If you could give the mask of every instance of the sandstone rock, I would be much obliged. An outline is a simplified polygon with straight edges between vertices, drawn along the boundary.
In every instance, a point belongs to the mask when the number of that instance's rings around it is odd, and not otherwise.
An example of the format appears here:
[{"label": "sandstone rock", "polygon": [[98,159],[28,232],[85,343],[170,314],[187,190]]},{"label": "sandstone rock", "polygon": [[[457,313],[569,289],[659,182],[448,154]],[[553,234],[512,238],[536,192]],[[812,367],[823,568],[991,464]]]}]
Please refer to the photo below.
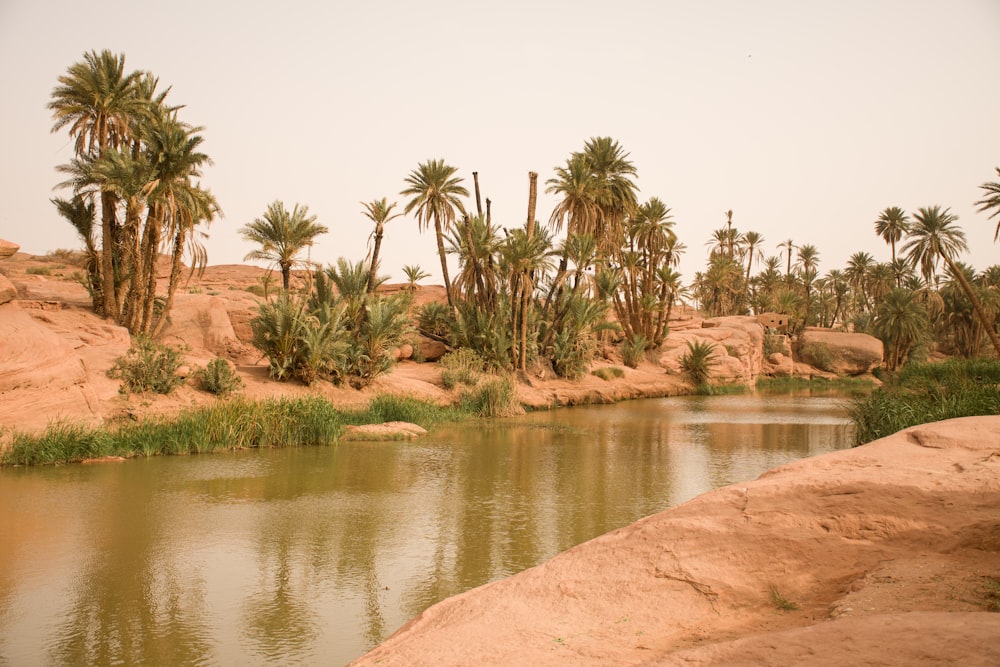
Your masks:
[{"label": "sandstone rock", "polygon": [[[1000,459],[995,453],[1000,417],[977,417],[915,427],[874,443],[781,466],[754,480],[719,489],[568,550],[534,568],[453,597],[428,608],[354,665],[731,665],[1000,664],[1000,615],[983,612],[983,581],[1000,571],[1000,533],[997,529]],[[799,606],[799,612],[780,612],[771,598],[774,589]]]},{"label": "sandstone rock", "polygon": [[0,260],[10,257],[17,253],[20,248],[19,245],[0,238]]},{"label": "sandstone rock", "polygon": [[0,275],[0,304],[5,304],[17,298],[17,290],[13,283],[3,275]]},{"label": "sandstone rock", "polygon": [[343,441],[377,441],[410,439],[428,434],[426,430],[418,425],[406,422],[396,421],[387,423],[353,426],[346,426],[344,434],[339,438]]},{"label": "sandstone rock", "polygon": [[671,330],[661,349],[659,364],[669,372],[675,374],[681,373],[680,360],[688,351],[688,342],[700,340],[712,343],[714,347],[714,357],[717,363],[711,374],[713,382],[753,385],[762,370],[763,327],[752,316],[733,316],[703,320],[701,328],[684,329],[680,331]]},{"label": "sandstone rock", "polygon": [[438,360],[447,353],[448,349],[445,344],[425,337],[420,337],[419,344],[421,355],[424,360],[428,362],[433,362]]},{"label": "sandstone rock", "polygon": [[800,336],[798,347],[799,360],[836,375],[848,375],[853,376],[871,372],[882,364],[883,356],[883,345],[880,340],[867,334],[838,332],[820,328],[807,328]]}]

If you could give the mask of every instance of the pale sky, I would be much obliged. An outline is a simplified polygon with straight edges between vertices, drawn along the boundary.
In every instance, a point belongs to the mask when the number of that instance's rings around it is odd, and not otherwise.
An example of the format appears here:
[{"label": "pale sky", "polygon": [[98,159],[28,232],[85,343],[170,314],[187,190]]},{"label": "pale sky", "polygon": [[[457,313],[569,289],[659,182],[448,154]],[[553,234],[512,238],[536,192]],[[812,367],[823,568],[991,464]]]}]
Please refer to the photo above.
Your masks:
[{"label": "pale sky", "polygon": [[[874,234],[874,219],[889,205],[909,211],[939,203],[958,215],[972,251],[962,258],[979,269],[1000,262],[1000,246],[992,242],[996,221],[974,210],[984,181],[995,181],[1000,159],[1000,85],[1000,0],[673,1],[390,1],[326,2],[106,1],[0,0],[0,236],[35,254],[81,245],[49,201],[61,177],[54,168],[73,156],[66,130],[53,135],[47,103],[59,76],[88,50],[123,52],[128,69],[150,70],[172,89],[168,101],[186,106],[180,118],[205,128],[203,149],[215,160],[201,181],[217,196],[225,215],[210,226],[209,264],[239,263],[252,248],[237,232],[276,199],[306,205],[331,232],[318,238],[310,258],[323,263],[364,258],[371,229],[359,202],[386,197],[404,207],[404,178],[422,161],[439,158],[456,167],[472,193],[472,171],[479,171],[484,196],[493,199],[493,220],[511,229],[526,220],[528,171],[540,173],[540,188],[590,136],[612,136],[632,155],[643,200],[658,195],[672,210],[677,233],[689,249],[680,266],[686,283],[705,265],[708,239],[732,208],[737,228],[762,232],[770,255],[785,238],[820,249],[820,272],[842,267],[860,249],[887,261],[890,249]],[[418,233],[412,217],[390,222],[383,245],[382,272],[402,282],[404,264],[419,264],[441,282],[432,232]],[[547,221],[556,200],[541,192],[536,218]]]}]

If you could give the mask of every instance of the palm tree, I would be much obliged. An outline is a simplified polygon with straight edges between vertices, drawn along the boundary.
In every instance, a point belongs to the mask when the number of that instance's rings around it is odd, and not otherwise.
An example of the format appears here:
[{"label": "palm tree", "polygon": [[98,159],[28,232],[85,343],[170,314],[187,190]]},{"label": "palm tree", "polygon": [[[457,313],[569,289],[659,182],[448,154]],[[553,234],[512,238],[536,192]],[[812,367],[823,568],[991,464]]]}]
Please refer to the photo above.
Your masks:
[{"label": "palm tree", "polygon": [[968,251],[964,232],[955,225],[958,217],[950,213],[950,209],[936,206],[920,208],[914,216],[914,222],[909,231],[906,243],[901,249],[912,266],[920,265],[922,275],[927,283],[931,282],[936,270],[938,259],[943,260],[947,266],[951,275],[958,281],[972,305],[998,356],[1000,356],[1000,338],[986,315],[980,302],[964,274],[957,266],[955,258],[959,252]]},{"label": "palm tree", "polygon": [[928,314],[913,291],[896,288],[889,292],[884,299],[880,301],[876,309],[872,324],[872,333],[884,342],[886,350],[886,366],[889,371],[894,371],[906,362],[913,348],[926,337],[927,332]]},{"label": "palm tree", "polygon": [[418,265],[403,265],[403,271],[407,278],[408,289],[413,290],[417,290],[419,281],[431,276]]},{"label": "palm tree", "polygon": [[764,258],[764,253],[761,247],[765,239],[762,234],[755,231],[748,231],[742,235],[745,246],[745,250],[747,258],[746,282],[749,284],[752,265],[754,261],[761,262]]},{"label": "palm tree", "polygon": [[860,295],[862,304],[862,309],[866,312],[870,311],[870,307],[868,295],[868,278],[871,270],[875,263],[873,256],[866,252],[860,251],[855,253],[849,258],[845,272],[845,276],[852,287],[858,291]]},{"label": "palm tree", "polygon": [[373,200],[367,203],[362,202],[364,209],[363,214],[375,224],[375,229],[372,235],[374,239],[367,290],[369,294],[374,292],[376,281],[376,274],[379,264],[379,254],[384,231],[384,225],[393,219],[400,217],[402,213],[392,214],[392,209],[398,204],[394,203],[389,204],[384,196],[381,200]]},{"label": "palm tree", "polygon": [[55,205],[59,213],[74,227],[84,244],[84,267],[86,271],[86,281],[85,285],[91,298],[94,310],[99,312],[103,305],[103,298],[101,292],[100,260],[94,236],[95,216],[95,205],[92,200],[88,202],[81,194],[76,193],[71,201],[60,198],[54,198],[50,201]]},{"label": "palm tree", "polygon": [[600,211],[594,235],[598,242],[601,257],[611,257],[621,247],[625,220],[638,208],[637,188],[631,179],[636,173],[636,169],[629,159],[629,154],[611,137],[594,137],[587,141],[582,154],[585,158],[594,182],[594,199]]},{"label": "palm tree", "polygon": [[412,197],[403,211],[408,214],[415,210],[418,226],[421,231],[427,229],[433,221],[444,283],[449,306],[454,306],[444,244],[444,235],[455,220],[457,213],[464,213],[464,207],[459,197],[467,197],[469,193],[461,184],[462,179],[455,176],[457,168],[447,165],[440,159],[421,163],[404,181],[409,185],[400,194]]},{"label": "palm tree", "polygon": [[798,247],[793,244],[793,239],[789,239],[778,244],[777,248],[783,248],[783,253],[786,257],[786,271],[785,276],[787,282],[791,280],[792,250]]},{"label": "palm tree", "polygon": [[290,273],[293,266],[302,263],[296,258],[302,250],[313,245],[315,237],[329,231],[326,227],[316,222],[316,216],[308,215],[308,207],[296,204],[289,214],[282,201],[276,200],[268,208],[264,216],[255,220],[241,228],[240,233],[245,240],[259,244],[260,248],[252,251],[245,256],[244,260],[263,260],[279,266],[282,274],[283,287],[286,293],[290,285]]},{"label": "palm tree", "polygon": [[[896,245],[906,233],[909,225],[909,218],[901,208],[893,206],[883,210],[875,223],[876,232],[891,248],[892,263],[896,262]],[[902,275],[896,274],[897,287],[901,286]]]},{"label": "palm tree", "polygon": [[555,176],[547,181],[546,193],[558,195],[561,199],[554,208],[549,220],[549,226],[554,232],[559,232],[565,223],[568,235],[581,234],[597,235],[600,210],[596,201],[596,182],[592,174],[589,162],[586,156],[580,153],[574,153],[567,161],[566,167],[556,167]]},{"label": "palm tree", "polygon": [[[982,212],[992,210],[987,219],[1000,215],[1000,182],[985,182],[979,187],[986,192],[984,198],[976,202],[978,206],[977,211]],[[998,219],[994,240],[1000,239],[1000,219]],[[1000,167],[996,167],[997,176],[1000,176]]]},{"label": "palm tree", "polygon": [[[48,107],[54,113],[53,133],[69,125],[71,137],[75,138],[75,151],[78,158],[90,157],[100,158],[110,149],[117,148],[129,140],[135,118],[144,115],[148,107],[146,101],[136,94],[136,84],[140,77],[139,72],[125,73],[125,55],[116,55],[107,49],[100,53],[93,51],[85,53],[83,60],[72,65],[65,74],[59,77],[59,85],[53,90]],[[117,246],[116,196],[109,190],[101,192],[102,224],[102,249],[101,258],[103,293],[103,313],[105,317],[117,317],[118,310],[115,301],[115,290],[109,287],[114,284],[114,250]]]}]

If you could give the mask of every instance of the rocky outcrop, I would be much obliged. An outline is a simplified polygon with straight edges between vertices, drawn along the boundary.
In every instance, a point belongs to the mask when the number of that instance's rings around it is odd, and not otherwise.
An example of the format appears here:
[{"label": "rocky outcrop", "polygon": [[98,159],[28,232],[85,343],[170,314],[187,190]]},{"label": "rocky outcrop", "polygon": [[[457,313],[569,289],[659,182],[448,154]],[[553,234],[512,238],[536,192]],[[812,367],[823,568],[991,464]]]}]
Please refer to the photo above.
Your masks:
[{"label": "rocky outcrop", "polygon": [[687,327],[679,331],[672,328],[662,347],[659,364],[671,374],[681,374],[681,359],[688,351],[688,343],[699,339],[713,344],[715,365],[711,373],[712,381],[725,384],[733,383],[753,386],[762,370],[764,329],[754,316],[732,316],[707,319],[702,322],[700,327]]},{"label": "rocky outcrop", "polygon": [[824,371],[838,375],[856,376],[871,372],[882,364],[884,350],[883,343],[878,339],[867,334],[840,332],[816,328],[808,328],[799,336],[798,349],[799,360]]},{"label": "rocky outcrop", "polygon": [[[16,288],[6,276],[0,273],[0,305],[7,303],[18,297]],[[0,239],[0,261],[14,255],[19,249],[19,245]]]},{"label": "rocky outcrop", "polygon": [[988,613],[984,587],[1000,573],[1000,448],[997,443],[1000,417],[979,417],[918,426],[863,447],[802,460],[772,470],[755,481],[725,487],[582,544],[537,567],[446,600],[429,608],[356,663],[421,665],[794,664],[1000,664],[1000,614]]}]

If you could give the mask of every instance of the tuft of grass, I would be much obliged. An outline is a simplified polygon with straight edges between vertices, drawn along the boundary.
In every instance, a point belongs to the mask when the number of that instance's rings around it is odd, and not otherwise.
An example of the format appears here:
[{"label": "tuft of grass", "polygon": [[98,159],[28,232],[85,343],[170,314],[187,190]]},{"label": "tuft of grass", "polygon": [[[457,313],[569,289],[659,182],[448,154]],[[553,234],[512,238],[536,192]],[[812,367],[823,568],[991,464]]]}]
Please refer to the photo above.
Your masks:
[{"label": "tuft of grass", "polygon": [[473,386],[477,384],[485,368],[484,360],[476,351],[470,348],[463,347],[442,356],[438,363],[441,372],[442,382],[445,388],[451,389],[460,384]]},{"label": "tuft of grass", "polygon": [[799,606],[789,600],[778,590],[776,586],[772,585],[770,587],[770,595],[772,604],[778,609],[784,611],[794,611],[799,609]]},{"label": "tuft of grass", "polygon": [[639,334],[634,334],[625,339],[621,346],[621,352],[624,364],[631,368],[637,368],[639,364],[644,358],[648,344],[648,340],[643,336]]},{"label": "tuft of grass", "polygon": [[31,275],[50,276],[52,273],[51,269],[46,267],[36,267],[28,267],[25,271],[26,275]]},{"label": "tuft of grass", "polygon": [[473,389],[463,395],[460,404],[460,409],[467,413],[482,417],[499,417],[515,415],[520,413],[521,409],[516,399],[516,387],[512,376],[502,375],[486,380]]},{"label": "tuft of grass", "polygon": [[1000,612],[1000,578],[992,577],[984,577],[985,580],[982,592],[983,604],[987,611],[994,612]]},{"label": "tuft of grass", "polygon": [[591,371],[591,374],[604,380],[609,381],[616,378],[620,378],[624,376],[624,370],[618,367],[601,367]]}]

